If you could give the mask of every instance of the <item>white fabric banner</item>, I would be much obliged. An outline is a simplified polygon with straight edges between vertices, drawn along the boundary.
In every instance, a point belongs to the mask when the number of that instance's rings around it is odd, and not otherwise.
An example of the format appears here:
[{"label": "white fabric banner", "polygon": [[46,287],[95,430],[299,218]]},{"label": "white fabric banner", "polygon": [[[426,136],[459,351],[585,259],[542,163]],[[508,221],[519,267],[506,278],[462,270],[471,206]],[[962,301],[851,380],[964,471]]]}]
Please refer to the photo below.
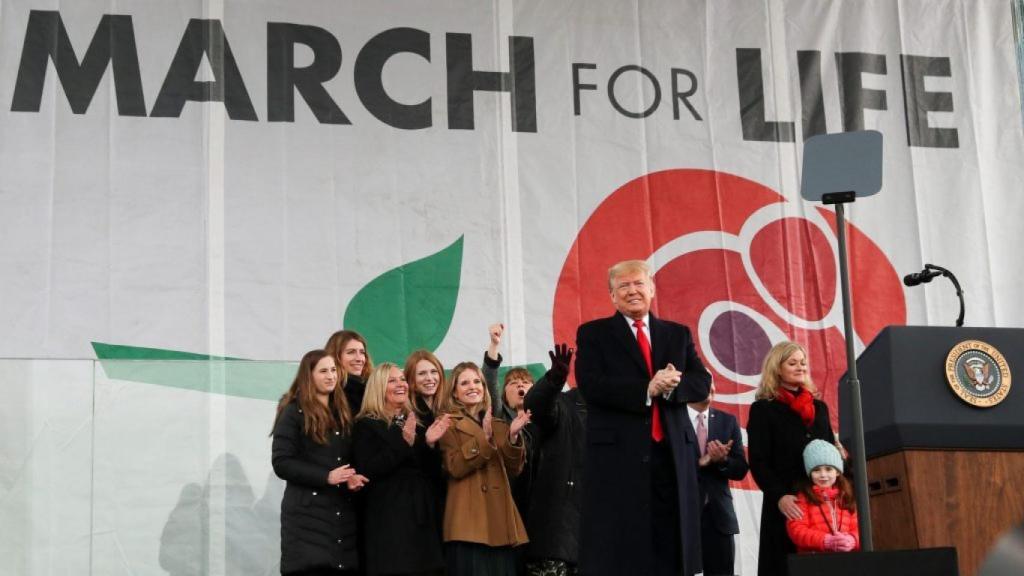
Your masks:
[{"label": "white fabric banner", "polygon": [[[612,312],[604,278],[609,265],[624,258],[647,258],[656,269],[658,314],[690,325],[719,390],[720,405],[744,424],[763,355],[772,342],[791,337],[808,343],[813,373],[837,419],[836,380],[845,369],[833,210],[800,199],[803,141],[814,134],[872,129],[884,138],[883,190],[848,207],[857,349],[890,324],[952,325],[959,304],[948,282],[904,289],[899,278],[929,262],[955,270],[965,289],[968,326],[1024,326],[1019,247],[1024,245],[1024,139],[1011,5],[1003,0],[815,1],[597,1],[402,2],[256,1],[73,2],[2,0],[0,7],[0,355],[4,362],[0,476],[0,555],[15,559],[0,569],[5,574],[138,574],[275,573],[280,482],[270,472],[268,438],[275,398],[288,386],[292,364],[216,360],[293,361],[343,326],[366,334],[374,360],[400,360],[414,348],[432,348],[447,366],[480,357],[490,322],[506,322],[505,363],[542,370],[553,342],[573,340],[578,323]],[[760,493],[749,479],[734,486],[741,523],[739,572],[755,574]],[[52,480],[57,474],[77,487],[69,492]]]}]

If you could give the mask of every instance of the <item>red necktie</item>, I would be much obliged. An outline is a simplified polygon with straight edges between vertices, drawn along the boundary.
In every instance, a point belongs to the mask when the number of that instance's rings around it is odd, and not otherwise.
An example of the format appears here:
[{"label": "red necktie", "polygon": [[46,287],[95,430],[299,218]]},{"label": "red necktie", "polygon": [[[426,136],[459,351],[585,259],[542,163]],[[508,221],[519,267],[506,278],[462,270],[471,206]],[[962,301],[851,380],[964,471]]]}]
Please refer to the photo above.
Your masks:
[{"label": "red necktie", "polygon": [[[653,368],[650,343],[643,329],[644,325],[643,320],[634,320],[633,325],[637,330],[637,341],[643,357],[647,366],[649,376],[653,376]],[[652,398],[652,420],[651,431],[652,439],[656,442],[660,442],[663,438],[663,433],[660,416],[660,410],[654,398]]]}]

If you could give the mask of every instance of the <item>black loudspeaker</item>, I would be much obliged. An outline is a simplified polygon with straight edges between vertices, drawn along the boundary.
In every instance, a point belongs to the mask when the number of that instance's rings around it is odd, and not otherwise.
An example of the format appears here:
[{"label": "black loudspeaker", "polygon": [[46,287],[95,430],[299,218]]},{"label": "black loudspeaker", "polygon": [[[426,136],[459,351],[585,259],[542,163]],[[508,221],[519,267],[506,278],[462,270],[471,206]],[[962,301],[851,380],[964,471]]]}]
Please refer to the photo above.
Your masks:
[{"label": "black loudspeaker", "polygon": [[925,549],[795,555],[788,556],[789,576],[959,576],[956,549],[951,547]]}]

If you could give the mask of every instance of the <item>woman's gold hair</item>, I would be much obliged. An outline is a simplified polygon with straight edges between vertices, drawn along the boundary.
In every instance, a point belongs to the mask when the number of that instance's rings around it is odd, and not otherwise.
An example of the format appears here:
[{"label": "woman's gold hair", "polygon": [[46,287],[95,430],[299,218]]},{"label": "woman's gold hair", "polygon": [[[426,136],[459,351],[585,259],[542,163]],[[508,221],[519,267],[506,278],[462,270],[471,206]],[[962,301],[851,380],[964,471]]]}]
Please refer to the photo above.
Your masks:
[{"label": "woman's gold hair", "polygon": [[[774,399],[781,384],[781,366],[797,351],[804,353],[805,358],[809,359],[805,348],[800,344],[790,341],[783,341],[774,345],[765,357],[762,367],[760,383],[755,395],[756,399]],[[818,392],[812,381],[809,370],[802,386],[814,396]]]}]

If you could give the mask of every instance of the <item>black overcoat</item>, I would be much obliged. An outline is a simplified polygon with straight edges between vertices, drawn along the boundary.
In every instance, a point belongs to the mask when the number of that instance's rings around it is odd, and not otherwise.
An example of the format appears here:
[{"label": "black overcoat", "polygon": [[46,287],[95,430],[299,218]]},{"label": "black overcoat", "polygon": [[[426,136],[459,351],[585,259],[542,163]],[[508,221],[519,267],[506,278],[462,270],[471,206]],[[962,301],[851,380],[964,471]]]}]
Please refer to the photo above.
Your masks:
[{"label": "black overcoat", "polygon": [[437,529],[441,512],[436,507],[435,485],[442,470],[439,454],[427,445],[424,436],[426,429],[419,425],[412,447],[405,441],[398,425],[373,418],[361,418],[356,423],[354,433],[354,457],[356,469],[370,480],[363,490],[365,559],[364,566],[367,575],[421,573],[436,571],[444,566],[440,534]]},{"label": "black overcoat", "polygon": [[[617,314],[580,325],[577,334],[576,381],[588,406],[584,488],[582,504],[580,570],[586,576],[633,574],[640,576],[653,573],[651,523],[651,408],[647,404],[647,390],[650,376],[636,339],[625,317]],[[654,398],[660,409],[664,432],[672,454],[676,477],[684,574],[693,574],[701,571],[700,553],[699,492],[696,477],[697,443],[685,404],[702,400],[709,394],[710,377],[697,354],[688,328],[678,323],[657,319],[651,313],[649,323],[653,369],[657,371],[670,363],[683,373],[682,382],[668,398]]]},{"label": "black overcoat", "polygon": [[356,538],[356,516],[351,493],[344,484],[332,486],[327,483],[328,474],[334,468],[350,463],[351,435],[336,431],[329,432],[327,444],[319,444],[303,432],[303,413],[295,401],[283,409],[274,427],[272,449],[272,466],[277,476],[287,482],[281,505],[281,574],[288,574],[318,569],[353,569],[359,567]]},{"label": "black overcoat", "polygon": [[525,521],[530,540],[525,554],[529,560],[560,560],[574,565],[578,564],[581,497],[582,493],[586,405],[577,387],[562,393],[565,377],[556,375],[551,370],[530,389],[525,399],[525,407],[533,413],[531,421],[537,428],[534,468],[536,476]]},{"label": "black overcoat", "polygon": [[795,494],[795,485],[806,477],[802,455],[804,447],[814,438],[830,442],[834,440],[829,420],[829,412],[826,404],[818,400],[814,401],[815,417],[811,427],[805,426],[799,416],[785,404],[775,400],[757,400],[751,405],[747,427],[751,473],[763,493],[759,541],[758,576],[783,575],[787,573],[785,564],[787,555],[796,551],[786,532],[785,519],[778,507],[778,499],[787,494]]}]

